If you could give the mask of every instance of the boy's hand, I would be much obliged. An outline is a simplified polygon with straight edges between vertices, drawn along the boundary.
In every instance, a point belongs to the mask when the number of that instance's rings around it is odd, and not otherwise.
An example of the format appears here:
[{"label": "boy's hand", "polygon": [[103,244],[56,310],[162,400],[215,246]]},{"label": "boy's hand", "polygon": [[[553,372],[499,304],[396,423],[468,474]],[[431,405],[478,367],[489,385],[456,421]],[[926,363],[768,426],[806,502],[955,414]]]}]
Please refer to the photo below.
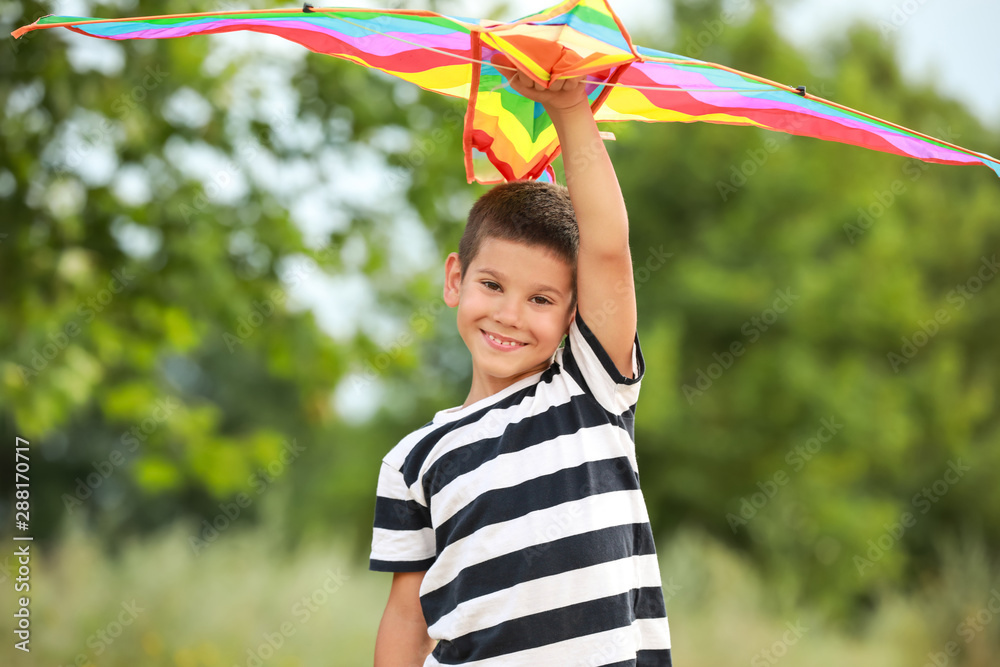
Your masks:
[{"label": "boy's hand", "polygon": [[589,114],[589,102],[586,95],[584,76],[552,81],[549,88],[542,87],[516,66],[506,55],[498,53],[492,57],[491,62],[506,79],[514,90],[524,96],[543,105],[550,116],[570,111],[579,106],[587,107]]}]

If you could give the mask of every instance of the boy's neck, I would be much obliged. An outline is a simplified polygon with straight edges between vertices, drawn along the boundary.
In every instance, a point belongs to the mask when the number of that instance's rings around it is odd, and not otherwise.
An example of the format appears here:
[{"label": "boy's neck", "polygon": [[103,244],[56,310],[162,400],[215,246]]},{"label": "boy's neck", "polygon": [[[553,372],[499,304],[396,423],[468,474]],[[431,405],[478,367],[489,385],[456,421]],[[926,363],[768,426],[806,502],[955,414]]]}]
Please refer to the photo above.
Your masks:
[{"label": "boy's neck", "polygon": [[500,392],[523,379],[547,370],[554,359],[554,353],[544,364],[540,364],[517,375],[501,378],[486,375],[481,373],[474,367],[472,381],[469,394],[461,407],[463,408]]}]

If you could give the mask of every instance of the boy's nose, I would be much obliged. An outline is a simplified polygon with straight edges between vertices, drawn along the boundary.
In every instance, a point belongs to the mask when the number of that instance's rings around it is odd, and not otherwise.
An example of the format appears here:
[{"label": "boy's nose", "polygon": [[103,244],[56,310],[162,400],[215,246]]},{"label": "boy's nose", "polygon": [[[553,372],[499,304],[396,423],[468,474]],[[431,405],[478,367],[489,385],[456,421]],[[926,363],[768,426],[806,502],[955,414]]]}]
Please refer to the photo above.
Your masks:
[{"label": "boy's nose", "polygon": [[506,326],[513,327],[519,325],[520,315],[520,307],[516,299],[502,299],[494,312],[494,318],[497,322]]}]

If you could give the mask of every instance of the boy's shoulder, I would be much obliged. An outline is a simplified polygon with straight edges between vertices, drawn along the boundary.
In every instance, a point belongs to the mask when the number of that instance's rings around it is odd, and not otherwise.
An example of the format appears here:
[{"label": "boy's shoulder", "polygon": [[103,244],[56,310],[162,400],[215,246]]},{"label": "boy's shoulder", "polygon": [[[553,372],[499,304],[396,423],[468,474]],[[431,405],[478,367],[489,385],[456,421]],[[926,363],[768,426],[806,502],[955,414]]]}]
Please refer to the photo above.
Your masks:
[{"label": "boy's shoulder", "polygon": [[383,463],[397,470],[402,471],[406,464],[407,460],[418,446],[434,433],[439,425],[432,420],[408,433],[397,442],[382,459]]}]

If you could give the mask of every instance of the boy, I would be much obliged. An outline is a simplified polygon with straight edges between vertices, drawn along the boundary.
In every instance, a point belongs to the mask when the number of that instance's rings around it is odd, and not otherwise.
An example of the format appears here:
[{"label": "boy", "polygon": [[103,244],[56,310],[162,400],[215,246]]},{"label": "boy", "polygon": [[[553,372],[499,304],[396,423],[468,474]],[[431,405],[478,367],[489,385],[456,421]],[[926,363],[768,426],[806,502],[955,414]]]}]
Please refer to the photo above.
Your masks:
[{"label": "boy", "polygon": [[[458,251],[446,258],[444,300],[457,311],[457,327],[473,358],[472,387],[463,405],[436,413],[432,421],[404,438],[383,460],[378,482],[370,569],[395,573],[375,647],[375,667],[444,665],[671,665],[670,640],[657,560],[635,463],[633,417],[644,365],[636,331],[636,311],[626,211],[614,171],[599,134],[580,79],[558,80],[544,90],[518,71],[508,78],[513,89],[544,106],[560,138],[568,187],[524,181],[497,185],[474,205]],[[509,60],[498,55],[493,62],[515,71]]]}]

